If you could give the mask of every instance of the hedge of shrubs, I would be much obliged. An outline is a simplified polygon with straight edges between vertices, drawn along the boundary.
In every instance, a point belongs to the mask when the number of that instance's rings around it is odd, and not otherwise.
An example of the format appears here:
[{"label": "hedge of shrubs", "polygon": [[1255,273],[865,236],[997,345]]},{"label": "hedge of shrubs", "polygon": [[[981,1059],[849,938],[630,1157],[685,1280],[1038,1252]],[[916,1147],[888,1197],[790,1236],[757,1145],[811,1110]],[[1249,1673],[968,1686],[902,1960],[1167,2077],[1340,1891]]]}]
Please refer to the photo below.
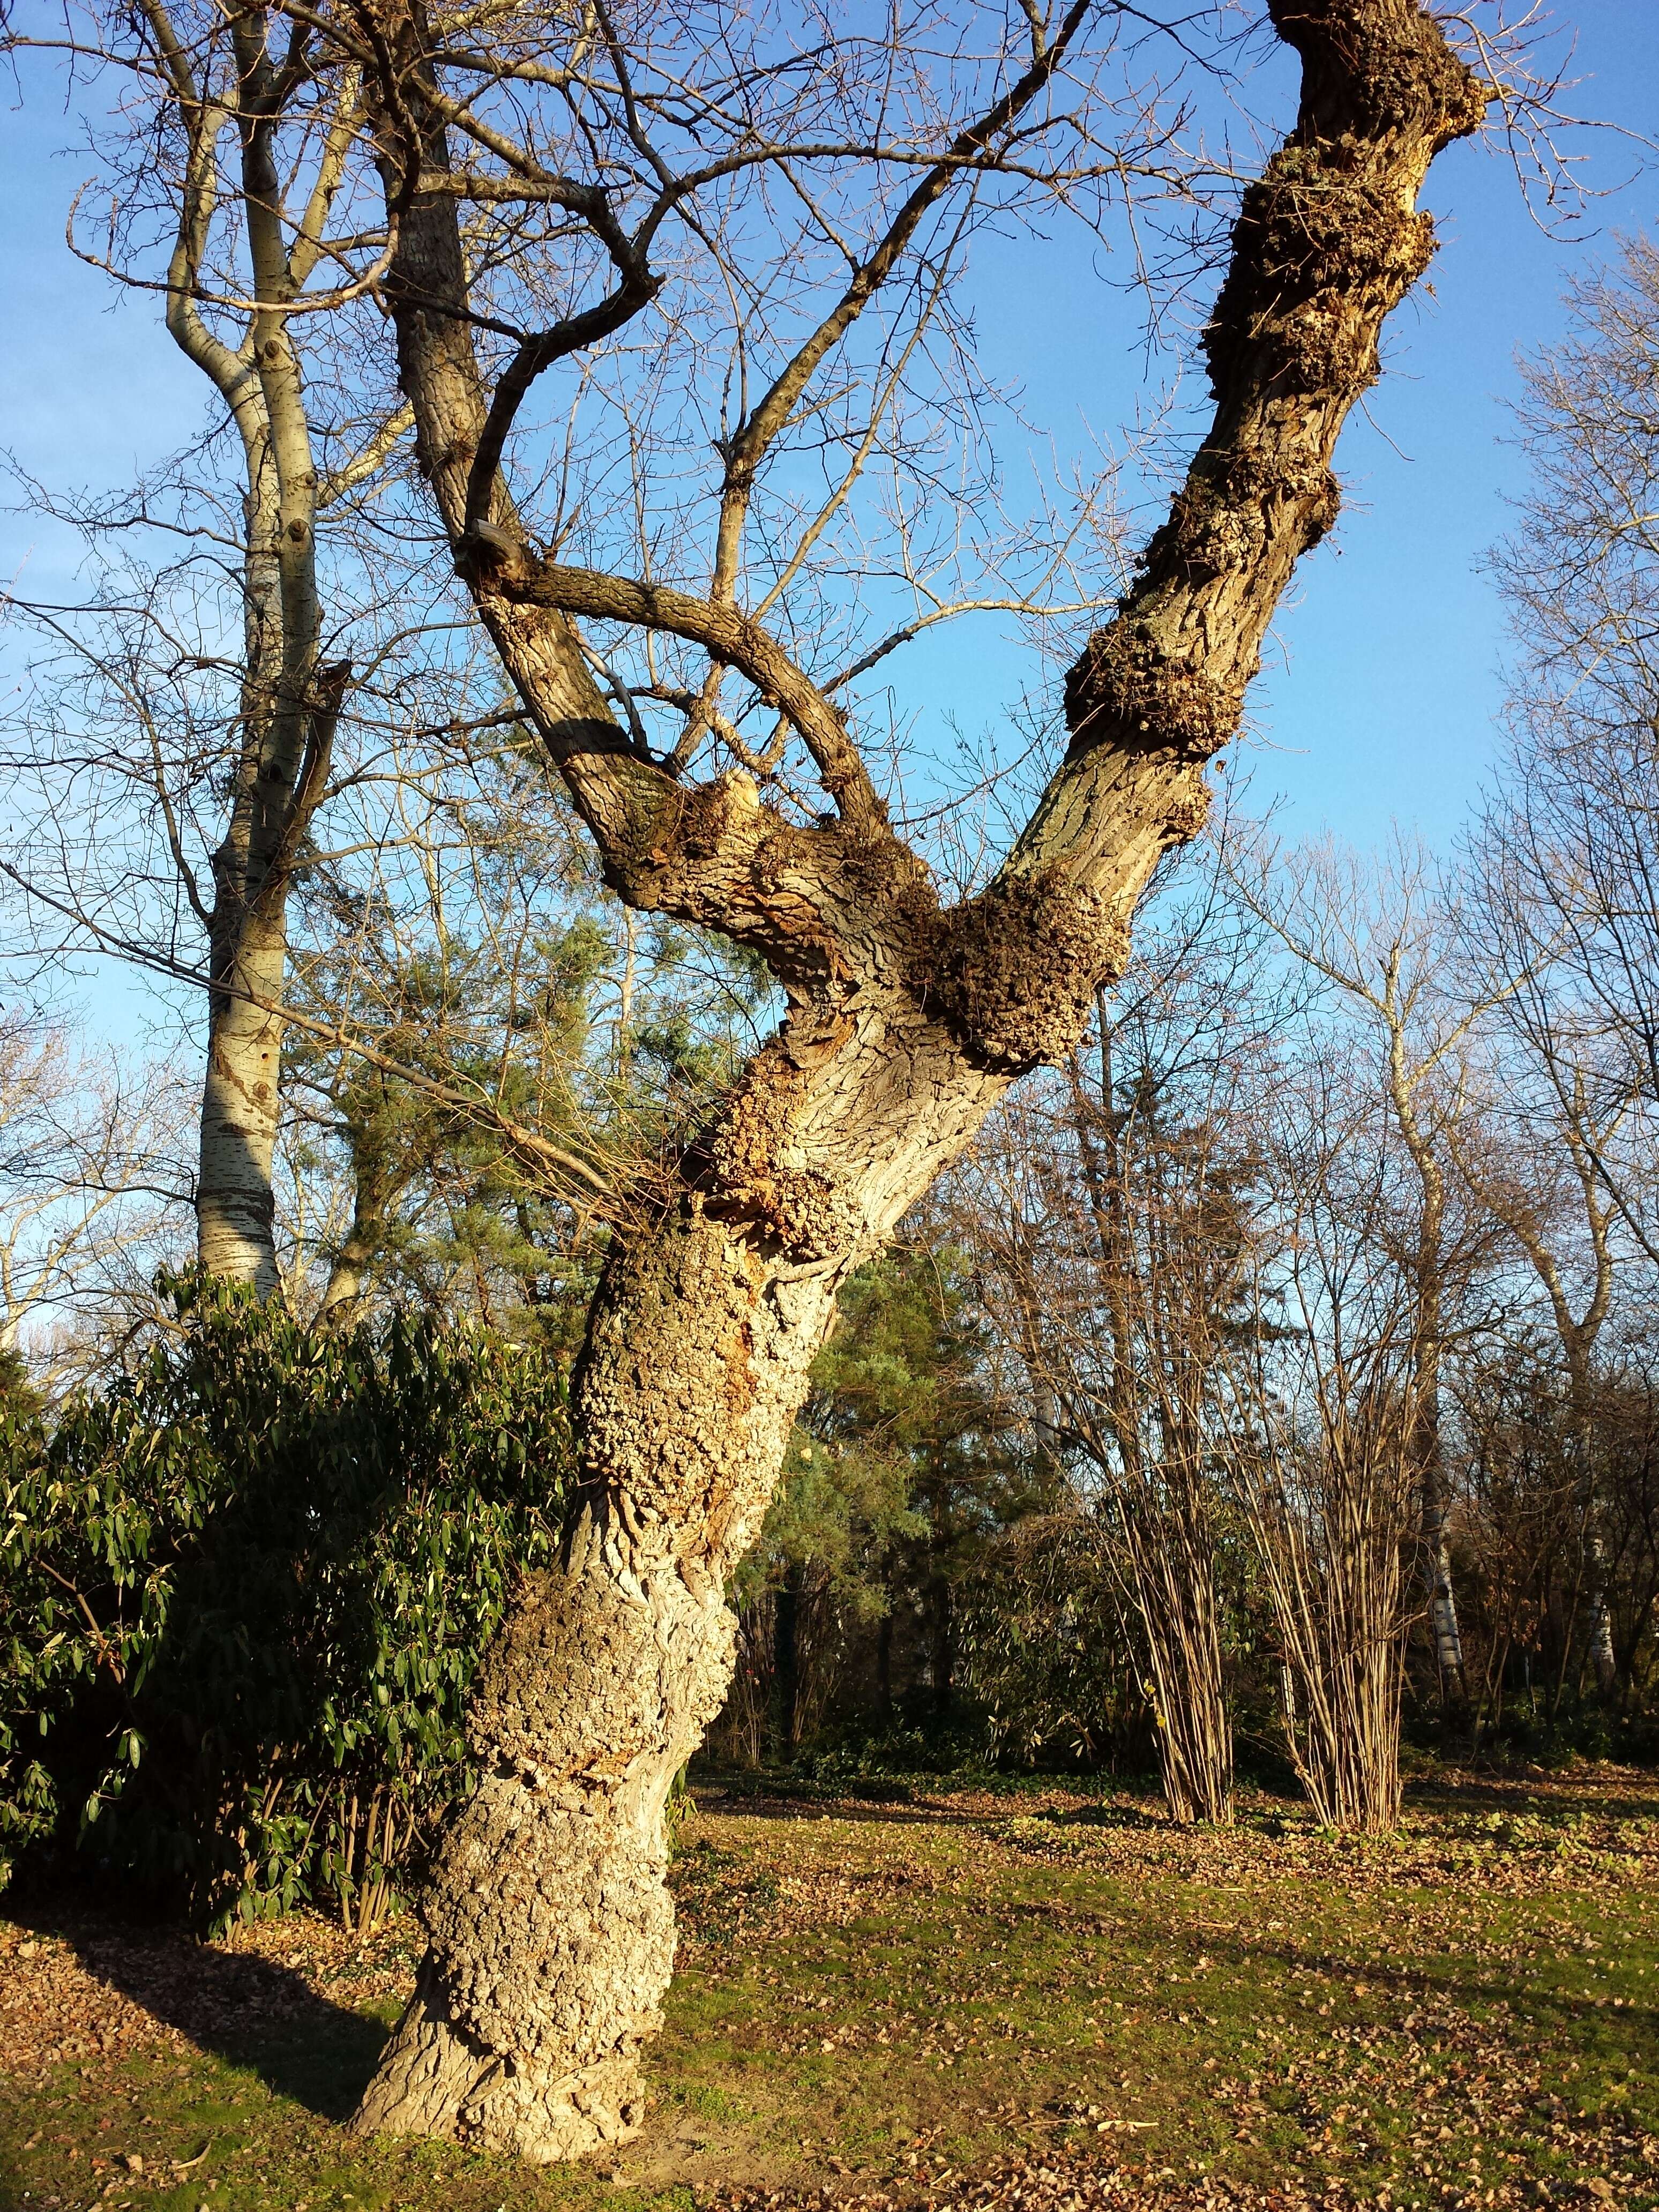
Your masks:
[{"label": "hedge of shrubs", "polygon": [[49,1871],[78,1863],[143,1886],[209,1929],[309,1899],[367,1929],[415,1869],[437,1816],[468,1779],[460,1716],[474,1658],[495,1624],[516,1569],[544,1558],[556,1541],[572,1453],[563,1374],[549,1355],[455,1324],[415,1317],[344,1332],[302,1328],[284,1310],[222,1285],[186,1276],[166,1285],[176,1320],[134,1370],[50,1410],[18,1391],[0,1392],[0,1884],[19,1860]]}]

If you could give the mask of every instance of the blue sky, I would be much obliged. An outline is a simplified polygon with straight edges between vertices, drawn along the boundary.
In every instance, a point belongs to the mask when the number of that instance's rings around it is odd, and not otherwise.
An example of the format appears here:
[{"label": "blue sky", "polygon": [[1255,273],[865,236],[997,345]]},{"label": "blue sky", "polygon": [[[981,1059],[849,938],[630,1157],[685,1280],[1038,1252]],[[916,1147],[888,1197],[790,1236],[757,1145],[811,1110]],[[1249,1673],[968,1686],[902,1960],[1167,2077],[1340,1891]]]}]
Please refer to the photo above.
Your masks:
[{"label": "blue sky", "polygon": [[[1257,763],[1258,782],[1277,781],[1292,799],[1298,828],[1328,825],[1356,840],[1370,840],[1394,817],[1440,842],[1455,830],[1492,752],[1505,645],[1502,605],[1479,567],[1481,554],[1510,525],[1504,500],[1526,481],[1505,402],[1517,393],[1516,354],[1548,343],[1564,327],[1559,296],[1576,272],[1616,248],[1615,233],[1651,229],[1659,219],[1659,167],[1609,133],[1581,134],[1584,177],[1607,191],[1569,239],[1550,236],[1532,217],[1504,156],[1468,143],[1449,149],[1433,170],[1425,199],[1437,216],[1443,246],[1431,273],[1433,297],[1420,293],[1402,310],[1387,353],[1391,372],[1345,433],[1338,459],[1349,504],[1336,539],[1304,565],[1295,603],[1276,626],[1285,658],[1252,701],[1255,723],[1278,751]],[[1659,9],[1649,0],[1577,0],[1560,15],[1578,27],[1574,109],[1639,132],[1659,130]]]},{"label": "blue sky", "polygon": [[[1480,568],[1482,553],[1510,526],[1505,499],[1526,482],[1506,404],[1518,393],[1517,356],[1550,343],[1564,329],[1560,295],[1573,276],[1616,249],[1616,235],[1659,225],[1659,161],[1614,130],[1569,133],[1577,176],[1596,193],[1577,222],[1550,230],[1534,216],[1503,150],[1465,142],[1439,157],[1424,198],[1436,216],[1442,246],[1427,281],[1394,318],[1383,347],[1388,374],[1345,430],[1337,458],[1346,507],[1337,533],[1302,565],[1249,706],[1252,800],[1283,794],[1286,831],[1372,843],[1396,820],[1442,846],[1452,838],[1494,755],[1505,643],[1503,605]],[[1084,412],[1097,431],[1129,421],[1145,386],[1141,351],[1121,295],[1092,282],[1085,251],[1063,244],[1040,255],[1021,246],[978,277],[984,347],[990,358],[1018,356],[1020,331],[1038,335],[1024,376],[1035,410],[1060,434]],[[1659,137],[1659,6],[1652,0],[1565,0],[1553,9],[1558,59],[1574,44],[1562,106],[1632,134]],[[941,640],[930,656],[935,683],[954,691],[963,723],[983,722],[986,665]],[[1291,91],[1276,104],[1253,88],[1255,112],[1282,125]]]},{"label": "blue sky", "polygon": [[[1492,756],[1504,647],[1502,609],[1478,562],[1505,525],[1504,495],[1523,481],[1503,403],[1516,390],[1516,355],[1559,334],[1562,287],[1614,234],[1659,222],[1659,170],[1626,139],[1591,132],[1577,142],[1587,180],[1607,194],[1567,235],[1553,235],[1532,217],[1503,155],[1467,143],[1441,157],[1427,191],[1443,241],[1430,282],[1396,318],[1387,349],[1390,373],[1345,434],[1338,459],[1348,499],[1340,532],[1305,565],[1276,627],[1277,650],[1251,698],[1255,792],[1283,791],[1294,830],[1371,842],[1395,818],[1442,843],[1452,835]],[[3,441],[28,468],[54,483],[113,484],[200,424],[200,386],[161,333],[154,295],[120,297],[64,248],[63,218],[86,162],[53,152],[73,131],[37,70],[29,98],[0,132],[0,187],[9,217],[0,240],[0,286],[11,310],[0,330],[0,388],[6,395]],[[1134,319],[1121,294],[1097,282],[1080,235],[1047,248],[990,251],[973,279],[987,356],[1066,442],[1087,421],[1111,434],[1146,396]],[[1651,0],[1564,0],[1556,19],[1577,36],[1572,108],[1639,132],[1659,125],[1659,7]],[[988,625],[971,640],[941,637],[915,648],[903,680],[972,728],[989,722],[1015,672]],[[0,516],[0,565],[40,592],[70,582],[63,550],[27,520]],[[1280,124],[1267,84],[1253,94],[1258,110]]]}]

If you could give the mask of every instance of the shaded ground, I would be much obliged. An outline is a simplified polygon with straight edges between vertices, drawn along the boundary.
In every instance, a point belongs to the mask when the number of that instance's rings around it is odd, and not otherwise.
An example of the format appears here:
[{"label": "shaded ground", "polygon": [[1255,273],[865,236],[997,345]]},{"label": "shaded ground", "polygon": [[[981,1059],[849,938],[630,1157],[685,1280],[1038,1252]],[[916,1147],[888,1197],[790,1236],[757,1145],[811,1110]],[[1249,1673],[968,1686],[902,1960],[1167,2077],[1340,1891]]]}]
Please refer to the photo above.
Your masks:
[{"label": "shaded ground", "polygon": [[228,1949],[74,1916],[0,1923],[0,2206],[329,2212],[342,2206],[481,2212],[781,2202],[803,2196],[1050,2212],[1159,2205],[1659,2206],[1659,1781],[1606,1768],[1570,1780],[1447,1783],[1414,1802],[1401,1838],[1346,1846],[1264,1800],[1230,1833],[1180,1834],[1145,1799],[951,1793],[907,1804],[707,1797],[675,1868],[684,1935],[646,2132],[614,2169],[538,2172],[446,2146],[360,2143],[340,2129],[413,1972],[415,1931],[405,1920],[364,1950],[308,1914],[258,1929]]}]

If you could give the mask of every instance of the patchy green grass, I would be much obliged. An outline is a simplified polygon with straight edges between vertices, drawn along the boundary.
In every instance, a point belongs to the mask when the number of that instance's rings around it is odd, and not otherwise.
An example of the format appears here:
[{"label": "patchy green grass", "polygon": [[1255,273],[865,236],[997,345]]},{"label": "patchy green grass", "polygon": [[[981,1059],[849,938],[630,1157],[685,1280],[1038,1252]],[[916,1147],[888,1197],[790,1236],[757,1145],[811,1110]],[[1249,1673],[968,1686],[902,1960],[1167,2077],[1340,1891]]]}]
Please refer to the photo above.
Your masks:
[{"label": "patchy green grass", "polygon": [[80,1922],[0,1928],[0,2203],[18,2208],[140,2205],[229,2212],[380,2207],[447,2212],[608,2205],[625,2212],[775,2189],[951,2200],[1007,2165],[1115,2177],[1116,2202],[1231,2201],[1486,2206],[1568,2203],[1659,2208],[1659,1784],[1605,1771],[1565,1784],[1447,1786],[1417,1800],[1398,1838],[1346,1844],[1264,1801],[1232,1832],[1173,1832],[1145,1800],[945,1794],[908,1806],[754,1800],[706,1803],[676,1865],[684,1941],[665,2033],[653,2055],[651,2123],[614,2167],[538,2172],[442,2145],[359,2142],[341,2130],[413,1966],[406,1923],[364,1954],[309,1917],[263,1929],[232,1953]]}]

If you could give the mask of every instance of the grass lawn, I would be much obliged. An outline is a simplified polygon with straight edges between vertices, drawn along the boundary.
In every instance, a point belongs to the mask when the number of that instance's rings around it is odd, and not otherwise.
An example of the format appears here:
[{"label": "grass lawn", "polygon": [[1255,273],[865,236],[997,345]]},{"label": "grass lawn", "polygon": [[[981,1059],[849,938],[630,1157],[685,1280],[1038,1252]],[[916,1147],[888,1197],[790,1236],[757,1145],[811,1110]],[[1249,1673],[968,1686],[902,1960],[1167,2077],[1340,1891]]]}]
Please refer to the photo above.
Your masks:
[{"label": "grass lawn", "polygon": [[0,2206],[331,2212],[341,2206],[470,2212],[599,2206],[628,2212],[787,2194],[1024,2208],[1175,2204],[1659,2207],[1659,1779],[1601,1768],[1568,1779],[1451,1782],[1415,1795],[1398,1838],[1347,1846],[1312,1829],[1295,1808],[1256,1799],[1234,1832],[1181,1834],[1139,1796],[943,1792],[900,1804],[708,1795],[676,1863],[684,1942],[665,2030],[653,2054],[651,2121],[616,2166],[538,2171],[449,2146],[359,2142],[341,2130],[415,1962],[409,1921],[360,1950],[324,1920],[300,1915],[213,1948],[64,1911],[0,1922]]}]

